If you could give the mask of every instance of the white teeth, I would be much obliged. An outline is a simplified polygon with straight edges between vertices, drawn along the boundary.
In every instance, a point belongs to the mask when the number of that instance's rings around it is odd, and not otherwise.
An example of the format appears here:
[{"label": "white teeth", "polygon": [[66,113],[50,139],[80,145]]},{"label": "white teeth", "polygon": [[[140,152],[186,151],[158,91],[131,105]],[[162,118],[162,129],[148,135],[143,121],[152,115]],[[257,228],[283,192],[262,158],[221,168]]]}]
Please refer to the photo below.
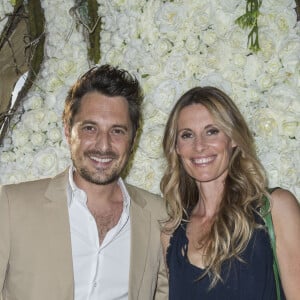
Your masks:
[{"label": "white teeth", "polygon": [[209,157],[207,158],[194,159],[193,161],[197,164],[203,164],[208,163],[214,160],[214,158],[212,157]]},{"label": "white teeth", "polygon": [[112,159],[110,158],[100,158],[92,156],[90,158],[98,162],[102,163],[106,163],[112,161]]}]

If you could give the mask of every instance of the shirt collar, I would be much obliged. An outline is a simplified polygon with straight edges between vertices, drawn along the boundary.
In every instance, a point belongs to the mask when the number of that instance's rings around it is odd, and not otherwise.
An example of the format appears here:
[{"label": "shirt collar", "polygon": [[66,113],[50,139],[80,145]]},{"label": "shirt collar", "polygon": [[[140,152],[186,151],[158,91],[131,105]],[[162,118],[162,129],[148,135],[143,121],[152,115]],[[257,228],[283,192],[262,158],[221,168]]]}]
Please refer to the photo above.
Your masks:
[{"label": "shirt collar", "polygon": [[[74,174],[75,169],[76,168],[72,165],[69,169],[68,191],[68,206],[70,207],[71,204],[74,199],[74,195],[77,194],[81,194],[81,197],[78,198],[81,198],[86,204],[86,194],[83,190],[78,187],[74,181],[73,172]],[[120,176],[117,182],[121,190],[124,204],[123,209],[123,211],[129,215],[129,209],[131,200],[129,194],[127,190],[124,182],[122,178]]]}]

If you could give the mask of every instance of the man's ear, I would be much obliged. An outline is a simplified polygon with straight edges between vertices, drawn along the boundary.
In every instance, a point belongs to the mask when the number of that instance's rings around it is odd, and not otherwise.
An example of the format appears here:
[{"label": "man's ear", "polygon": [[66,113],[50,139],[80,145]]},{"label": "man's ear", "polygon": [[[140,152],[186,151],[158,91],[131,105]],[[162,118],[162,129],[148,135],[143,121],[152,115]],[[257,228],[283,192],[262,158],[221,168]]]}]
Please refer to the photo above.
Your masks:
[{"label": "man's ear", "polygon": [[138,139],[137,135],[136,133],[134,137],[133,137],[131,142],[130,153],[133,153],[137,146],[136,143]]},{"label": "man's ear", "polygon": [[64,132],[66,139],[68,143],[69,144],[70,144],[71,132],[70,126],[66,124],[64,124]]}]

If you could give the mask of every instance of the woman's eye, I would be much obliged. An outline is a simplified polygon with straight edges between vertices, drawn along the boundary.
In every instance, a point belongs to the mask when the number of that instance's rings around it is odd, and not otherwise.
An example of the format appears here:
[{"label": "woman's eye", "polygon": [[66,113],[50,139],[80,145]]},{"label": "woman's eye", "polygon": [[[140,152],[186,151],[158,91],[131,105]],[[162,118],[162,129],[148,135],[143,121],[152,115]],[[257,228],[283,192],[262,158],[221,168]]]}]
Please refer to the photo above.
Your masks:
[{"label": "woman's eye", "polygon": [[192,137],[193,136],[191,132],[184,132],[179,136],[183,139],[187,139]]},{"label": "woman's eye", "polygon": [[209,129],[207,132],[207,135],[211,136],[209,135],[215,135],[219,133],[219,129],[215,128],[211,128],[213,129]]}]

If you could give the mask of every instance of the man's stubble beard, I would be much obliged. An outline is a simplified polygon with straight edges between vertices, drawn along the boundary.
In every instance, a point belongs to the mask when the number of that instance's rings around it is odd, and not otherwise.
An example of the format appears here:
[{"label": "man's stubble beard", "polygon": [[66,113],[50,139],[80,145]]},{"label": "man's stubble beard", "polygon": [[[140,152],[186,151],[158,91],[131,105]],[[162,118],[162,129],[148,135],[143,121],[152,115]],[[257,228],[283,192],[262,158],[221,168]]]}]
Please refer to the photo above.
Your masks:
[{"label": "man's stubble beard", "polygon": [[[115,166],[110,170],[110,174],[105,175],[105,170],[98,169],[98,173],[97,171],[93,173],[93,172],[89,171],[86,167],[82,166],[78,166],[75,159],[74,159],[72,154],[72,161],[75,168],[78,173],[82,178],[91,183],[98,185],[107,185],[113,182],[118,180],[121,175],[123,171],[126,167],[128,163],[130,155],[129,151],[123,164],[120,168],[119,164]],[[118,159],[119,157],[118,155],[114,153],[114,159]],[[89,158],[88,154],[84,154],[84,156]]]}]

